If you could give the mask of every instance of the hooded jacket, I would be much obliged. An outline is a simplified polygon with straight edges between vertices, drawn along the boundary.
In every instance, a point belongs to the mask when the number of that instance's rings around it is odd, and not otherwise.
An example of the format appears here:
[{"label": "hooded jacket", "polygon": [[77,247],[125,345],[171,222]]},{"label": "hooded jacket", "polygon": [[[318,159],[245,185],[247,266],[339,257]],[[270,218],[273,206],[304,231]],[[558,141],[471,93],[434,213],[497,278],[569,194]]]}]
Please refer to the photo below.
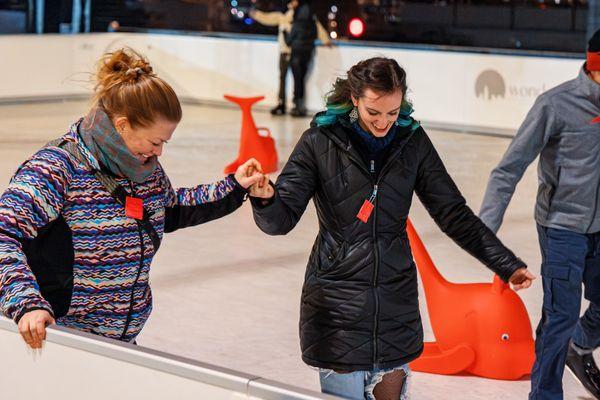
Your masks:
[{"label": "hooded jacket", "polygon": [[[414,192],[418,196],[440,228],[463,248],[507,281],[514,271],[524,266],[472,212],[449,175],[423,128],[399,128],[387,151],[378,174],[374,176],[352,137],[356,134],[347,119],[342,118],[332,125],[319,127],[314,124],[301,137],[275,185],[275,197],[267,204],[252,198],[255,221],[261,230],[270,235],[283,235],[293,229],[312,198],[317,210],[319,229],[307,266],[301,300],[300,335],[303,361],[312,366],[345,371],[368,370],[400,366],[417,358],[423,350],[423,331],[419,312],[417,274],[406,232],[406,223]],[[357,218],[361,205],[371,197],[375,206],[366,224]]]}]

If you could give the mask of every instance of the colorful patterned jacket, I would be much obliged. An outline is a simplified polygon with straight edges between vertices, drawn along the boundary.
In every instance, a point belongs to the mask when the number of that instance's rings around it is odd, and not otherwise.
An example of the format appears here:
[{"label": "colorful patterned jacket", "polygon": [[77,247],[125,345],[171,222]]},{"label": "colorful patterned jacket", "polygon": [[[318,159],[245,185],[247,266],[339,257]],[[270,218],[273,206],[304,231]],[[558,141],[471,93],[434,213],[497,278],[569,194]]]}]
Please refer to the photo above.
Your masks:
[{"label": "colorful patterned jacket", "polygon": [[[92,174],[90,169],[63,148],[45,146],[21,166],[0,198],[0,311],[17,322],[26,312],[37,309],[49,310],[55,317],[58,324],[116,339],[131,341],[139,334],[151,311],[152,297],[149,282],[149,270],[155,251],[148,233],[133,219],[125,216],[125,210]],[[241,206],[246,197],[246,192],[231,175],[218,182],[189,189],[173,189],[161,165],[143,184],[135,184],[123,178],[115,179],[133,195],[141,199],[151,216],[150,221],[161,239],[164,233],[199,224],[227,215]],[[91,165],[99,169],[98,163],[77,135],[77,123],[63,139],[76,142]]]}]

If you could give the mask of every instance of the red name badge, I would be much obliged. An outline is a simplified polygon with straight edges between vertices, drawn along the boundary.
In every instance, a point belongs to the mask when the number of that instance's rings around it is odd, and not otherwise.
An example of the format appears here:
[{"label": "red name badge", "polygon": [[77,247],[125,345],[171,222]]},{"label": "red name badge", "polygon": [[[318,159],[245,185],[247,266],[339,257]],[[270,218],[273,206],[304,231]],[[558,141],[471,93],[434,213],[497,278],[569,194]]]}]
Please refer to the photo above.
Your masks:
[{"label": "red name badge", "polygon": [[126,216],[132,218],[140,220],[144,219],[143,218],[143,200],[139,198],[127,196],[126,198],[125,211]]},{"label": "red name badge", "polygon": [[357,213],[357,218],[363,222],[363,223],[367,223],[368,220],[374,208],[374,206],[369,200],[365,200],[358,214]]}]

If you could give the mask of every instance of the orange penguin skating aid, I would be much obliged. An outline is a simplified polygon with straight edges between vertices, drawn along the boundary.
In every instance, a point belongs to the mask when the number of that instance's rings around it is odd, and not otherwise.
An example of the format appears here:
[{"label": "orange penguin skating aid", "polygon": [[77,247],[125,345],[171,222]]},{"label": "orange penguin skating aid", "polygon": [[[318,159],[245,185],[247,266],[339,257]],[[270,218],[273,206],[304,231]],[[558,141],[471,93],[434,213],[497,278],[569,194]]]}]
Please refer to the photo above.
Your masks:
[{"label": "orange penguin skating aid", "polygon": [[534,360],[534,345],[530,320],[524,305],[519,296],[496,275],[492,283],[454,284],[444,279],[437,269],[410,221],[407,221],[407,230],[414,258],[423,283],[429,315],[436,342],[425,343],[424,353],[410,365],[416,371],[440,374],[454,374],[465,372],[479,376],[493,379],[516,380],[530,373]]},{"label": "orange penguin skating aid", "polygon": [[[225,173],[229,174],[235,172],[239,166],[249,159],[254,158],[260,162],[264,173],[271,173],[277,170],[278,159],[274,141],[268,128],[257,128],[251,113],[251,108],[253,104],[264,99],[264,96],[245,98],[224,95],[224,98],[239,105],[242,111],[242,123],[239,152],[236,160],[225,167]],[[260,130],[266,132],[265,137],[259,134]]]}]

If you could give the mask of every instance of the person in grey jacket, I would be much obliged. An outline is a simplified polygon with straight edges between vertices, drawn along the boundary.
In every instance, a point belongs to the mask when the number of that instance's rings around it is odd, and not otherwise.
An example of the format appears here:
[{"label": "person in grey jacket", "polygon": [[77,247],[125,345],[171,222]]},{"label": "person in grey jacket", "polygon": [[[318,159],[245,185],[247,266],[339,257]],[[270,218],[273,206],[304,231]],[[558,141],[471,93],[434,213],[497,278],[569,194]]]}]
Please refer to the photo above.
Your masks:
[{"label": "person in grey jacket", "polygon": [[[540,95],[521,126],[498,166],[492,171],[479,216],[491,230],[497,232],[516,186],[530,163],[539,155],[540,159],[538,169],[539,185],[535,213],[542,256],[542,270],[544,297],[541,320],[536,331],[536,359],[531,376],[530,400],[563,399],[562,380],[565,364],[596,399],[600,399],[600,375],[592,353],[600,344],[600,29],[590,38],[586,62],[575,79],[566,82]],[[581,304],[582,282],[585,286],[585,296],[591,303],[583,317],[579,319]]]}]

